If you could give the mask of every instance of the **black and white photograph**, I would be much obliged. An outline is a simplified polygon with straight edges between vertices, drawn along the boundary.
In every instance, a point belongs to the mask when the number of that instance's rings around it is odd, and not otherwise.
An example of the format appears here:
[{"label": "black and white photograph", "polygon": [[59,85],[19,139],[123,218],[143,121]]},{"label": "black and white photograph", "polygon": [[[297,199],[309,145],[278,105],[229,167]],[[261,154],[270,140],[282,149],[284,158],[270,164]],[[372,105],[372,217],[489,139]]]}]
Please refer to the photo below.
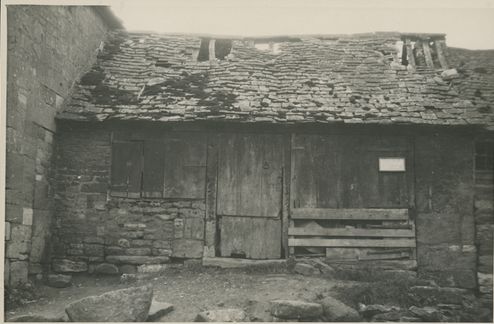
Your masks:
[{"label": "black and white photograph", "polygon": [[494,142],[494,0],[396,0],[82,0],[4,0],[1,5],[0,202],[4,219],[3,262],[3,322],[493,322]]}]

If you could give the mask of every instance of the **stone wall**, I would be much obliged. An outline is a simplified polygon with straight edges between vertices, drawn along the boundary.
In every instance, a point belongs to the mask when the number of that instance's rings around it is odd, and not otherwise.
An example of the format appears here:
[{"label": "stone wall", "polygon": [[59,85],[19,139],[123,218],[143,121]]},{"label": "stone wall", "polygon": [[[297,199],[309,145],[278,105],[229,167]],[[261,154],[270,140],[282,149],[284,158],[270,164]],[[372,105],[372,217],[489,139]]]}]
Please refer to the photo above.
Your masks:
[{"label": "stone wall", "polygon": [[48,258],[48,250],[47,246],[53,209],[53,197],[51,162],[52,158],[54,135],[56,131],[54,116],[61,108],[76,80],[95,62],[97,51],[108,29],[100,16],[90,7],[40,6],[27,6],[11,5],[7,7],[8,30],[7,107],[6,168],[6,234],[5,285],[15,285],[27,281],[28,273],[33,274],[40,273]]},{"label": "stone wall", "polygon": [[488,305],[492,305],[493,273],[493,243],[494,221],[494,210],[493,206],[494,198],[494,172],[492,162],[492,156],[494,153],[494,142],[490,141],[486,141],[480,138],[478,142],[487,143],[486,147],[490,147],[491,158],[486,162],[491,166],[487,169],[485,164],[481,167],[476,164],[475,177],[475,199],[474,204],[475,210],[476,244],[478,251],[478,274],[477,272],[479,291]]},{"label": "stone wall", "polygon": [[56,223],[54,231],[52,270],[60,272],[86,272],[123,273],[136,271],[136,266],[143,264],[161,264],[170,262],[170,258],[202,258],[204,238],[205,199],[133,199],[112,197],[110,189],[111,155],[111,131],[78,125],[74,127],[61,126],[60,134],[57,138],[56,183]]},{"label": "stone wall", "polygon": [[467,134],[435,134],[415,137],[415,172],[416,212],[417,256],[419,275],[434,278],[439,285],[476,288],[476,261],[475,230],[473,210],[473,195],[474,191],[473,174],[473,138]]}]

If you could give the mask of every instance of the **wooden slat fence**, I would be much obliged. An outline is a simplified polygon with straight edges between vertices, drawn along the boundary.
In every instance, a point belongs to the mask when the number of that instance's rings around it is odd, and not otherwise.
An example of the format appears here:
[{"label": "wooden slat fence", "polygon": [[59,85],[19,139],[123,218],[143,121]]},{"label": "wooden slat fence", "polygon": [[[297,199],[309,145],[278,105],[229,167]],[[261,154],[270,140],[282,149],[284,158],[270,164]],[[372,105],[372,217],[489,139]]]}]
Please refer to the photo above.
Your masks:
[{"label": "wooden slat fence", "polygon": [[324,254],[330,259],[382,260],[407,259],[415,259],[416,250],[415,229],[414,222],[410,219],[408,209],[337,209],[315,208],[296,208],[291,210],[291,225],[288,231],[289,238],[288,243],[291,253],[297,255]]}]

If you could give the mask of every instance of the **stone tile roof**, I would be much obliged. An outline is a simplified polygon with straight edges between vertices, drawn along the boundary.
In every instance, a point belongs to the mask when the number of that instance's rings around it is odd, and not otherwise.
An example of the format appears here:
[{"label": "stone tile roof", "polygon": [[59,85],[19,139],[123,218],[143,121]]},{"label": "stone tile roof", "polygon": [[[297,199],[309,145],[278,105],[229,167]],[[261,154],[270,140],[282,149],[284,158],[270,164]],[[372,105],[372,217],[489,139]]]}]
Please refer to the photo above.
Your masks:
[{"label": "stone tile roof", "polygon": [[[493,103],[492,54],[485,55],[490,64],[485,73],[477,71],[475,75],[465,75],[472,81],[481,73],[485,82],[481,91],[485,99],[480,106],[474,87],[460,81],[457,75],[441,77],[442,68],[421,65],[417,59],[416,67],[401,65],[400,48],[397,44],[407,34],[389,33],[377,33],[353,35],[282,37],[267,39],[233,38],[231,51],[225,58],[200,61],[201,37],[190,35],[166,35],[119,32],[111,33],[103,49],[99,54],[97,63],[76,85],[72,98],[57,118],[88,121],[123,120],[175,121],[219,120],[228,121],[278,123],[352,123],[381,124],[494,125],[493,117],[484,106]],[[451,59],[450,68],[458,64],[457,56]]]}]

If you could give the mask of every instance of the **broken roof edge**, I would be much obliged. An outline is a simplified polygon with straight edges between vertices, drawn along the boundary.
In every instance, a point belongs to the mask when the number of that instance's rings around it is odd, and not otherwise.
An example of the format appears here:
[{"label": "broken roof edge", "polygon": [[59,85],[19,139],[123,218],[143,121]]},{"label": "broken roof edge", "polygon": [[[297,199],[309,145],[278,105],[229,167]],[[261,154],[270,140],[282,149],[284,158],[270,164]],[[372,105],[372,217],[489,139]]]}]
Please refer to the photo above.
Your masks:
[{"label": "broken roof edge", "polygon": [[182,125],[187,127],[194,125],[198,127],[213,127],[213,128],[226,126],[235,127],[264,127],[280,129],[287,129],[308,128],[314,130],[318,129],[337,128],[353,128],[390,129],[401,129],[405,130],[422,129],[452,131],[470,131],[474,133],[485,133],[489,134],[494,133],[494,126],[476,123],[446,124],[421,123],[403,122],[398,123],[390,122],[368,122],[362,123],[338,121],[297,121],[285,122],[245,120],[233,119],[200,119],[196,120],[184,119],[171,119],[167,121],[159,120],[125,119],[110,118],[102,120],[98,120],[94,118],[87,118],[77,114],[64,112],[56,116],[56,122],[69,125],[91,125],[101,127],[106,127],[112,125],[147,125],[151,126],[162,127]]},{"label": "broken roof edge", "polygon": [[352,33],[326,34],[322,33],[308,34],[284,34],[262,35],[244,35],[224,34],[202,33],[170,32],[159,32],[147,30],[128,30],[126,34],[138,36],[140,35],[157,36],[180,36],[205,38],[224,39],[249,40],[267,40],[274,39],[307,38],[364,38],[369,37],[369,38],[382,36],[393,37],[408,37],[426,39],[445,39],[446,34],[442,33],[416,33],[392,31],[382,31],[358,33]]},{"label": "broken roof edge", "polygon": [[100,16],[100,17],[107,26],[112,29],[118,29],[125,30],[122,20],[119,19],[113,12],[110,7],[111,6],[103,5],[91,5],[93,6],[89,6],[96,14]]}]

